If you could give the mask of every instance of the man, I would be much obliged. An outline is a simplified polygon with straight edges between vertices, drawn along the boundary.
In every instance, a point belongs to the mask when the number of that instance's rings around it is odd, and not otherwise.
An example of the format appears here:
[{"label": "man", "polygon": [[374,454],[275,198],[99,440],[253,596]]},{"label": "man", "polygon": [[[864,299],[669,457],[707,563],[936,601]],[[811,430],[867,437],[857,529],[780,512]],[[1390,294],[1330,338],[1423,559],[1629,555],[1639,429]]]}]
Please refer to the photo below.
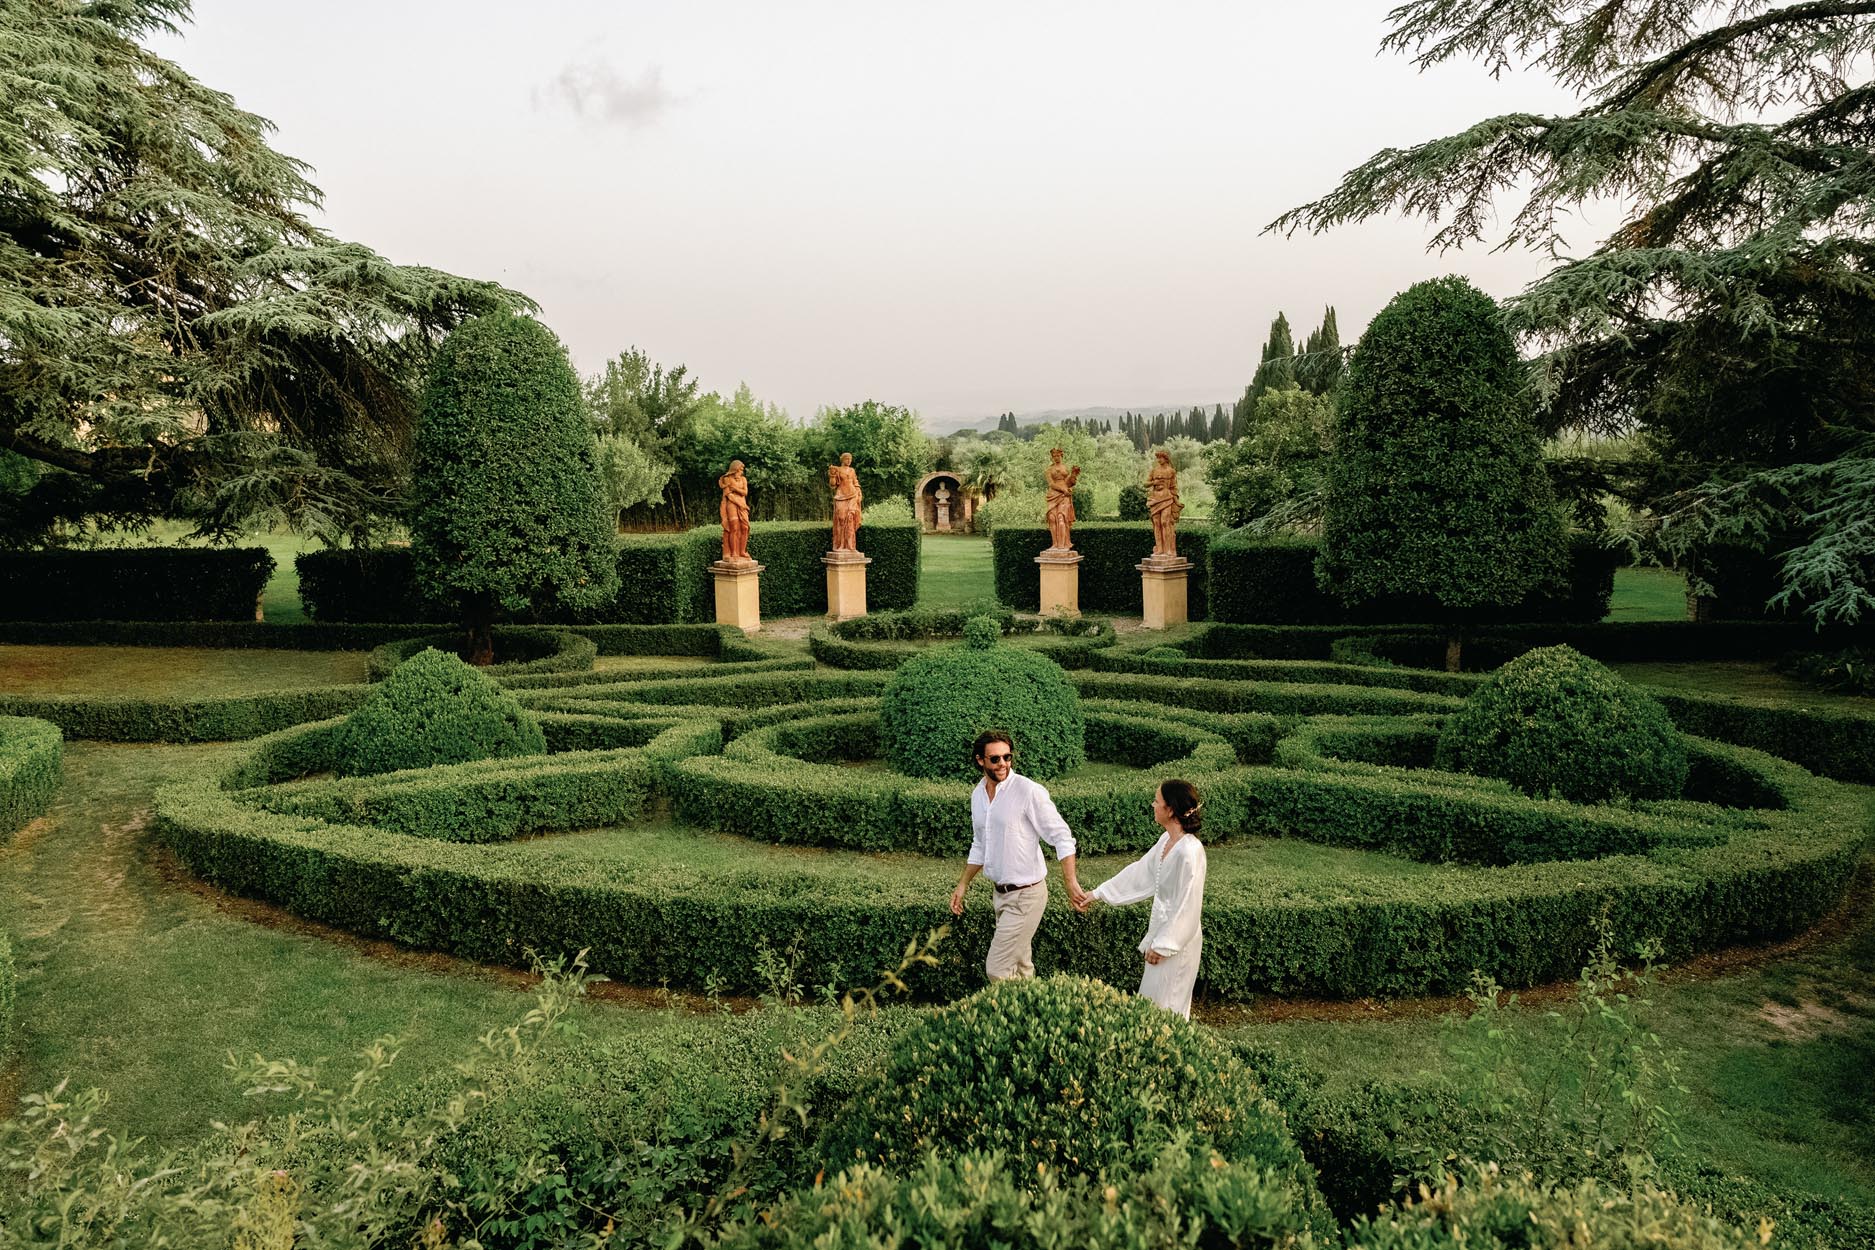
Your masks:
[{"label": "man", "polygon": [[1032,942],[1047,904],[1046,863],[1039,843],[1046,840],[1056,851],[1071,901],[1078,907],[1085,897],[1076,876],[1076,847],[1072,834],[1043,786],[1013,771],[1013,741],[1007,732],[992,730],[980,734],[974,744],[975,759],[984,776],[972,793],[973,839],[965,868],[950,898],[951,913],[961,916],[969,883],[981,872],[994,884],[995,929],[985,966],[991,981],[1034,976]]}]

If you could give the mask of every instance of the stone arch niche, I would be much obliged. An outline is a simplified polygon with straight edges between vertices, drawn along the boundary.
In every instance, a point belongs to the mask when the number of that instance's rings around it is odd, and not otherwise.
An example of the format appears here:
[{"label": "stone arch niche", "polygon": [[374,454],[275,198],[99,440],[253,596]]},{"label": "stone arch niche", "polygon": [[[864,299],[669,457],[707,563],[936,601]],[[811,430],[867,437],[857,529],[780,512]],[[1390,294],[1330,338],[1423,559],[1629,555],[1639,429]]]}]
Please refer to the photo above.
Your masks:
[{"label": "stone arch niche", "polygon": [[924,532],[964,532],[972,529],[976,500],[963,492],[960,478],[954,472],[940,471],[928,474],[919,481],[913,496],[914,509]]}]

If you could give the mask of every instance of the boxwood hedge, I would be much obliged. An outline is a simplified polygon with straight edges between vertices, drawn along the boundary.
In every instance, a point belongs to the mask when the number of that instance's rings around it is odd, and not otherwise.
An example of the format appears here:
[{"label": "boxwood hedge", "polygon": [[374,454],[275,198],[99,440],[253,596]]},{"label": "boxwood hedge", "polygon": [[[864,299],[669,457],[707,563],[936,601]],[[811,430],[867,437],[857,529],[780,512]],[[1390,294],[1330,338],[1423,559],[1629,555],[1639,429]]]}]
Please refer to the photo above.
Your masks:
[{"label": "boxwood hedge", "polygon": [[62,780],[63,737],[58,727],[44,719],[0,715],[0,843],[49,808]]},{"label": "boxwood hedge", "polygon": [[[897,850],[961,858],[971,843],[970,782],[921,779],[837,765],[871,759],[878,753],[879,717],[876,705],[861,712],[789,719],[736,736],[722,756],[695,756],[675,764],[674,811],[686,822],[762,841],[871,850]],[[1162,775],[1194,776],[1205,790],[1208,811],[1241,811],[1244,796],[1219,774],[1236,764],[1236,751],[1226,739],[1197,726],[1099,710],[1087,713],[1090,753],[1096,759],[1127,763],[1143,769],[1138,778],[1062,778],[1049,783],[1050,793],[1084,854],[1137,846],[1148,826],[1152,796]]]},{"label": "boxwood hedge", "polygon": [[[373,688],[364,683],[200,698],[0,695],[0,715],[34,716],[55,724],[70,738],[130,742],[197,742],[254,738],[288,726],[344,714],[358,707]],[[170,624],[109,622],[68,625],[0,625],[0,641],[57,645],[225,646],[234,648],[335,650],[404,643],[385,657],[418,648],[404,627],[389,625],[266,625],[199,622]],[[714,625],[563,627],[515,631],[549,639],[561,664],[581,656],[589,643],[603,655],[703,656],[736,666],[731,672],[810,667],[808,660],[775,660],[776,651],[736,629]],[[559,680],[603,685],[691,677],[700,671],[693,665],[672,665],[668,670],[642,669],[610,674],[559,674]],[[552,684],[554,673],[541,677],[503,677],[517,687]]]},{"label": "boxwood hedge", "polygon": [[[721,529],[708,525],[686,531],[622,535],[616,541],[616,566],[621,585],[616,601],[557,623],[650,624],[711,621],[714,617],[713,587],[707,565],[721,556]],[[451,619],[451,613],[422,599],[415,587],[414,568],[408,548],[385,548],[362,551],[341,550],[303,553],[297,558],[302,600],[315,620],[337,622],[376,621],[408,623]],[[762,613],[769,617],[826,613],[824,554],[832,547],[829,522],[756,522],[751,527],[749,554],[766,566],[761,582]],[[921,557],[921,530],[908,519],[905,523],[869,522],[862,526],[860,548],[873,560],[868,569],[868,605],[874,609],[907,609],[915,604]]]},{"label": "boxwood hedge", "polygon": [[[1082,611],[1137,616],[1142,612],[1142,581],[1136,566],[1153,551],[1151,524],[1134,522],[1076,523],[1073,535],[1075,548],[1082,556],[1079,579],[1080,606]],[[1052,541],[1046,526],[998,526],[992,538],[996,598],[1019,609],[1039,610],[1039,570],[1034,560]],[[1188,616],[1201,621],[1208,613],[1206,552],[1213,530],[1205,523],[1180,525],[1177,536],[1179,553],[1194,564],[1187,577]]]},{"label": "boxwood hedge", "polygon": [[[1216,830],[1206,911],[1208,993],[1223,1000],[1276,991],[1342,996],[1453,991],[1477,968],[1515,986],[1574,973],[1604,912],[1619,943],[1657,937],[1670,956],[1790,934],[1815,922],[1841,899],[1869,838],[1860,795],[1761,754],[1714,745],[1709,796],[1755,810],[1717,813],[1695,804],[1642,811],[1690,835],[1656,839],[1642,854],[1478,868],[1367,856],[1334,847],[1279,852],[1259,831],[1295,837],[1345,824],[1326,804],[1376,811],[1422,803],[1409,775],[1355,758],[1294,767],[1243,766],[1287,719],[1258,711],[1255,688],[1233,682],[1164,682],[1123,674],[1079,674],[1094,683],[1149,683],[1114,693],[1139,709],[1135,718],[1089,702],[1104,729],[1095,735],[1139,756],[1190,722],[1239,716],[1237,737],[1203,735],[1208,834]],[[359,817],[333,799],[324,818],[265,810],[237,790],[313,771],[318,757],[283,734],[253,749],[221,778],[193,778],[162,789],[157,804],[159,833],[205,879],[349,929],[477,958],[518,962],[521,950],[592,950],[594,967],[625,980],[760,988],[759,949],[798,949],[803,980],[821,983],[895,965],[907,937],[942,919],[956,859],[826,852],[737,841],[732,858],[697,854],[699,834],[638,830],[593,858],[576,841],[469,846],[353,823]],[[653,788],[710,823],[771,820],[791,836],[813,820],[840,846],[869,820],[873,843],[955,854],[968,835],[962,782],[950,788],[796,760],[776,750],[784,743],[803,753],[842,734],[841,753],[864,741],[858,699],[878,692],[879,675],[767,673],[742,678],[636,683],[521,694],[583,718],[700,715],[700,736],[736,726],[742,736],[717,757],[703,736],[684,742],[654,774]],[[1114,911],[1076,917],[1056,901],[1038,939],[1038,963],[1127,985],[1137,977],[1138,916]],[[1055,791],[1078,828],[1113,830],[1104,845],[1089,845],[1080,875],[1091,883],[1150,843],[1145,788],[1105,782],[1076,797],[1069,781]],[[950,997],[975,985],[991,926],[987,908],[974,899],[938,967],[920,974],[920,991]],[[1349,696],[1390,696],[1450,705],[1441,696],[1340,687]],[[853,792],[880,797],[845,816],[827,805]],[[842,724],[812,726],[819,698],[836,701]],[[1410,759],[1425,748],[1393,743],[1371,753]],[[1510,794],[1500,800],[1527,815],[1536,801]],[[1691,836],[1723,825],[1722,840]]]},{"label": "boxwood hedge", "polygon": [[91,621],[95,620],[188,621],[223,620],[252,622],[257,618],[259,598],[274,567],[273,557],[263,548],[130,548],[0,552],[0,601],[8,618],[23,621]]}]

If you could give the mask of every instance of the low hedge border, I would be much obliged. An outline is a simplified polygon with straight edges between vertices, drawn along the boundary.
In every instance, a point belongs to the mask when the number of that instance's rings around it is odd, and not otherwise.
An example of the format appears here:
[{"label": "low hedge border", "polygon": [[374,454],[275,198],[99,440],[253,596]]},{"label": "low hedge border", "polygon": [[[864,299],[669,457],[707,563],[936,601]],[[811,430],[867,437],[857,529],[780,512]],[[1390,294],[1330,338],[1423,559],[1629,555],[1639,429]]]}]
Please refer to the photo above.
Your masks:
[{"label": "low hedge border", "polygon": [[[1089,657],[1088,667],[1104,672],[1156,674],[1171,677],[1285,683],[1384,687],[1465,697],[1479,684],[1473,675],[1387,668],[1350,661],[1196,659],[1162,643],[1143,650],[1138,643],[1124,648],[1117,647]],[[1168,650],[1179,652],[1177,658],[1165,654]]]},{"label": "low hedge border", "polygon": [[[505,841],[528,834],[629,824],[644,818],[664,769],[682,756],[721,750],[721,728],[712,721],[657,721],[632,724],[605,717],[550,715],[541,717],[551,745],[578,742],[581,746],[542,756],[521,756],[362,777],[280,782],[277,763],[269,769],[261,787],[234,789],[236,800],[283,816],[365,824],[407,836],[475,843]],[[264,748],[274,761],[290,761],[294,769],[310,773],[330,767],[333,735],[341,720],[291,728]],[[223,777],[223,785],[253,776],[245,769]]]},{"label": "low hedge border", "polygon": [[[696,756],[675,765],[674,811],[689,823],[767,842],[963,856],[971,843],[970,783],[927,780],[836,766],[842,762],[874,758],[879,745],[877,709],[842,714],[800,716],[743,732],[720,757]],[[1084,854],[1135,846],[1163,774],[1198,778],[1209,810],[1220,812],[1243,800],[1240,792],[1218,785],[1214,776],[1236,765],[1236,750],[1226,738],[1192,725],[1094,709],[1087,714],[1090,756],[1151,768],[1136,779],[1064,778],[1048,787]]]},{"label": "low hedge border", "polygon": [[1374,686],[1280,682],[1257,682],[1181,677],[1174,681],[1155,674],[1080,672],[1069,675],[1084,698],[1132,700],[1207,711],[1231,713],[1258,712],[1279,716],[1300,717],[1327,714],[1411,714],[1454,711],[1462,701],[1451,696]]},{"label": "low hedge border", "polygon": [[[789,949],[805,984],[840,982],[896,965],[906,939],[939,919],[956,872],[954,861],[750,846],[739,871],[695,866],[693,834],[648,833],[597,861],[540,852],[536,844],[472,846],[254,810],[207,778],[191,778],[158,791],[157,833],[194,872],[214,884],[356,932],[484,960],[519,963],[525,950],[590,950],[593,969],[633,983],[761,988],[760,950]],[[1316,867],[1285,868],[1266,840],[1239,838],[1211,849],[1204,984],[1213,999],[1236,1001],[1267,992],[1359,997],[1453,992],[1478,968],[1513,987],[1573,976],[1604,914],[1621,946],[1656,937],[1670,960],[1733,944],[1779,938],[1813,925],[1841,900],[1869,841],[1862,796],[1762,755],[1749,764],[1788,796],[1790,806],[1712,846],[1659,847],[1647,854],[1483,869],[1366,861],[1346,851],[1324,850]],[[1038,964],[1130,986],[1137,978],[1138,914],[1104,909],[1076,917],[1056,898],[1037,940]],[[919,973],[919,991],[947,998],[976,988],[992,925],[987,904],[974,896],[937,966]],[[1258,784],[1286,770],[1235,767],[1210,776],[1208,794],[1242,784],[1246,807]],[[1142,812],[1123,856],[1082,862],[1082,879],[1097,882],[1151,842]],[[676,769],[720,764],[693,757]],[[1220,824],[1218,832],[1243,834],[1248,826]]]},{"label": "low hedge border", "polygon": [[62,781],[63,737],[58,726],[41,718],[0,716],[0,844],[4,844],[14,833],[47,810],[56,795]]},{"label": "low hedge border", "polygon": [[[58,726],[68,738],[122,742],[193,742],[250,739],[291,726],[349,713],[362,703],[373,687],[364,683],[197,698],[96,697],[0,695],[0,714],[39,718]],[[331,650],[395,644],[420,649],[404,627],[367,625],[237,626],[197,623],[172,625],[113,622],[76,625],[0,626],[0,641],[37,645],[227,646],[233,648]],[[573,627],[531,630],[533,634],[553,636],[555,646],[576,656],[591,646],[603,655],[713,656],[734,672],[808,667],[811,662],[797,658],[775,660],[777,652],[730,627],[711,625]],[[602,684],[688,677],[699,671],[693,666],[674,666],[667,670],[642,669],[581,677]],[[526,683],[526,676],[501,679]]]},{"label": "low hedge border", "polygon": [[[558,628],[498,627],[492,632],[497,653],[518,657],[490,665],[484,672],[498,679],[553,673],[583,673],[591,670],[598,651],[595,641]],[[431,648],[455,653],[461,639],[459,634],[443,633],[386,643],[372,650],[368,658],[368,677],[372,682],[383,681],[402,661]]]},{"label": "low hedge border", "polygon": [[[1526,796],[1500,781],[1390,762],[1428,753],[1437,737],[1438,718],[1372,718],[1335,716],[1310,718],[1276,744],[1275,762],[1287,771],[1258,779],[1251,816],[1259,832],[1398,854],[1421,861],[1493,866],[1642,854],[1660,847],[1706,845],[1724,840],[1738,829],[1763,824],[1761,812],[1690,801],[1591,806]],[[1701,776],[1721,779],[1732,796],[1743,790],[1782,809],[1789,801],[1774,778],[1752,769],[1753,752],[1697,741],[1688,743],[1707,764]],[[1758,782],[1755,789],[1738,781],[1741,774]]]},{"label": "low hedge border", "polygon": [[[1270,635],[1278,627],[1212,626],[1168,646],[1195,658],[1180,660],[1127,647],[1095,655],[1091,665],[1096,670],[1122,669],[1177,678],[1179,689],[1202,682],[1209,673],[1220,679],[1284,681],[1319,674],[1378,689],[1442,690],[1459,699],[1487,680],[1488,674],[1442,672],[1396,665],[1394,657],[1423,660],[1433,655],[1431,634],[1373,631],[1327,638],[1328,631],[1314,632],[1308,641],[1326,645],[1337,660],[1321,666],[1307,661],[1215,658],[1219,653],[1259,647],[1270,637],[1296,636],[1294,628]],[[1640,686],[1663,705],[1682,732],[1767,751],[1833,780],[1875,784],[1875,714],[1835,709],[1810,709],[1728,695],[1704,695]],[[1760,646],[1789,628],[1773,623],[1687,624],[1651,622],[1598,628],[1619,632],[1570,631],[1574,637],[1599,640],[1616,661],[1673,654],[1669,647],[1682,640],[1692,652],[1687,660],[1712,659],[1695,635],[1711,630],[1731,636],[1723,651],[1755,641]],[[1556,630],[1533,629],[1493,634],[1498,654],[1507,658],[1558,636]],[[1301,713],[1416,710],[1404,708],[1315,707]],[[1272,698],[1263,710],[1286,711]],[[1365,667],[1357,663],[1363,657],[1379,661]],[[1435,653],[1443,659],[1442,635]]]},{"label": "low hedge border", "polygon": [[[1816,644],[1816,632],[1799,623],[1639,621],[1562,624],[1501,625],[1478,631],[1474,638],[1492,637],[1515,642],[1517,654],[1534,647],[1565,643],[1602,662],[1689,661],[1757,659]],[[1439,649],[1433,665],[1443,664],[1443,631],[1437,625],[1291,625],[1210,623],[1195,625],[1188,635],[1170,645],[1203,659],[1289,659],[1328,660],[1337,640],[1410,638],[1422,646],[1437,638]]]},{"label": "low hedge border", "polygon": [[[894,670],[908,660],[931,649],[903,641],[854,641],[839,637],[837,630],[816,626],[809,632],[809,648],[815,660],[837,668],[856,670]],[[1066,669],[1087,668],[1097,651],[1115,645],[1118,637],[1110,621],[1089,620],[1084,634],[1024,632],[1023,640],[1012,645],[1047,656]],[[961,622],[954,638],[961,642]],[[924,637],[940,637],[944,635],[932,634]]]}]

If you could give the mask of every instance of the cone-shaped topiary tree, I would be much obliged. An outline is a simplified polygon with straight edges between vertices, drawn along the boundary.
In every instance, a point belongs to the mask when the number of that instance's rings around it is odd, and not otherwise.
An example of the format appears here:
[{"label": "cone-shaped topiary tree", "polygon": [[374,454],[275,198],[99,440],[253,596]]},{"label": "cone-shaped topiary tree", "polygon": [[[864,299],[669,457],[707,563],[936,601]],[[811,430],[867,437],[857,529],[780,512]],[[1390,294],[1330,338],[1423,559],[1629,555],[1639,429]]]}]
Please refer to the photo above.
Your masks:
[{"label": "cone-shaped topiary tree", "polygon": [[402,662],[340,726],[334,744],[334,768],[340,775],[353,776],[546,752],[546,743],[539,725],[497,681],[444,651],[428,649]]},{"label": "cone-shaped topiary tree", "polygon": [[1430,597],[1442,608],[1448,628],[1448,668],[1458,665],[1460,631],[1467,622],[1522,601],[1532,590],[1561,579],[1567,566],[1563,527],[1528,412],[1523,365],[1493,301],[1462,278],[1454,276],[1418,283],[1394,298],[1371,323],[1352,356],[1336,409],[1334,454],[1329,465],[1318,576],[1324,586],[1349,604],[1397,596]]},{"label": "cone-shaped topiary tree", "polygon": [[595,465],[596,441],[581,404],[578,380],[558,339],[544,325],[524,317],[496,313],[468,321],[444,342],[430,370],[415,448],[412,548],[419,584],[426,596],[459,604],[467,632],[463,654],[472,664],[485,665],[493,660],[492,626],[497,616],[596,606],[617,591],[613,529]]}]

